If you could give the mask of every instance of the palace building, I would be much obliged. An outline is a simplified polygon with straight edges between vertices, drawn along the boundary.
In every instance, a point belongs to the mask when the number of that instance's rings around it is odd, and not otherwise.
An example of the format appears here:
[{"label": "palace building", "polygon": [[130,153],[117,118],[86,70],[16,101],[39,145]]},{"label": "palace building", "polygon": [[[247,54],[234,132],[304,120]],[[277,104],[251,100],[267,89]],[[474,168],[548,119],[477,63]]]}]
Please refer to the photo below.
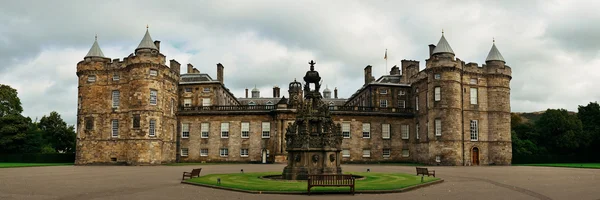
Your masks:
[{"label": "palace building", "polygon": [[[160,50],[160,41],[153,41],[147,29],[145,35],[134,52],[121,60],[105,57],[96,39],[87,55],[77,64],[78,94],[76,165],[103,164],[149,165],[176,162],[235,162],[282,163],[287,162],[285,130],[296,118],[297,111],[303,100],[303,83],[292,79],[283,95],[279,86],[274,86],[271,97],[264,97],[256,87],[249,92],[247,88],[244,97],[236,97],[225,85],[225,65],[218,63],[216,78],[201,72],[191,64],[187,64],[185,73],[180,72],[181,64],[174,60],[167,60]],[[429,58],[425,60],[425,69],[419,70],[419,61],[402,60],[400,67],[394,66],[388,74],[375,79],[370,65],[364,68],[364,84],[349,98],[338,98],[337,87],[333,92],[327,87],[322,90],[322,100],[329,105],[329,111],[335,123],[341,124],[342,139],[341,163],[400,162],[414,162],[432,165],[510,165],[512,157],[510,125],[510,90],[511,70],[494,43],[484,64],[466,63],[456,57],[443,33],[437,45],[429,44]],[[319,64],[311,63],[317,72]]]}]

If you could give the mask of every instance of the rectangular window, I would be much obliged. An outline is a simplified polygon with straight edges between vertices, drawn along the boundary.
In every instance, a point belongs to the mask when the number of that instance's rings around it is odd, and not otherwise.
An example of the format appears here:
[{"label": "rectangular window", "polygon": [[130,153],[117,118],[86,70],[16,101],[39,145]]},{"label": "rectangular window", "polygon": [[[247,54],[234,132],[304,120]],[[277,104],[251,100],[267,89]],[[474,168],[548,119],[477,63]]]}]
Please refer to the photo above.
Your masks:
[{"label": "rectangular window", "polygon": [[206,92],[204,93],[210,92],[210,88],[206,87],[207,88],[203,88],[203,92]]},{"label": "rectangular window", "polygon": [[405,104],[405,100],[398,100],[398,108],[405,108],[406,107]]},{"label": "rectangular window", "polygon": [[113,74],[113,81],[119,81],[120,79],[120,75],[118,74]]},{"label": "rectangular window", "polygon": [[96,76],[94,75],[89,75],[87,81],[90,82],[95,82],[96,80]]},{"label": "rectangular window", "polygon": [[153,76],[157,76],[158,73],[157,70],[151,69],[150,71],[150,75]]},{"label": "rectangular window", "polygon": [[363,123],[363,127],[362,125],[363,131],[362,131],[363,133],[363,138],[370,138],[370,124],[368,123]]},{"label": "rectangular window", "polygon": [[270,122],[262,122],[262,138],[270,138]]},{"label": "rectangular window", "polygon": [[201,138],[208,138],[209,136],[209,123],[201,123]]},{"label": "rectangular window", "polygon": [[184,99],[184,107],[191,107],[191,103],[192,105],[191,99]]},{"label": "rectangular window", "polygon": [[342,132],[343,138],[350,138],[350,122],[343,122],[342,125]]},{"label": "rectangular window", "polygon": [[382,138],[385,139],[390,139],[390,124],[382,124]]},{"label": "rectangular window", "polygon": [[200,152],[200,156],[208,156],[208,149],[201,149]]},{"label": "rectangular window", "polygon": [[351,150],[346,149],[342,150],[342,157],[350,157],[350,151]]},{"label": "rectangular window", "polygon": [[380,94],[387,94],[387,89],[380,89]]},{"label": "rectangular window", "polygon": [[477,79],[476,78],[472,78],[471,80],[470,78],[470,84],[477,84]]},{"label": "rectangular window", "polygon": [[389,158],[391,154],[391,150],[389,149],[383,149],[383,153],[382,154],[384,158]]},{"label": "rectangular window", "polygon": [[140,115],[138,114],[134,114],[133,117],[133,122],[132,124],[134,129],[139,129],[140,127]]},{"label": "rectangular window", "polygon": [[441,136],[442,132],[442,130],[441,119],[435,119],[434,126],[435,124],[435,136]]},{"label": "rectangular window", "polygon": [[228,138],[229,136],[229,123],[225,122],[226,123],[221,123],[221,138]]},{"label": "rectangular window", "polygon": [[188,150],[189,152],[188,148],[181,148],[181,156],[187,157],[188,155]]},{"label": "rectangular window", "polygon": [[441,75],[439,74],[434,74],[434,79],[439,80],[437,79],[441,79]]},{"label": "rectangular window", "polygon": [[409,139],[409,125],[401,125],[401,129],[402,139]]},{"label": "rectangular window", "polygon": [[192,92],[192,88],[185,88],[185,92],[189,93]]},{"label": "rectangular window", "polygon": [[223,157],[228,157],[228,148],[221,148],[220,151],[220,156]]},{"label": "rectangular window", "polygon": [[150,105],[157,105],[157,90],[150,90]]},{"label": "rectangular window", "polygon": [[387,107],[387,100],[380,100],[380,107],[385,108]]},{"label": "rectangular window", "polygon": [[190,130],[189,123],[185,123],[183,124],[182,125],[182,138],[189,138],[190,134]]},{"label": "rectangular window", "polygon": [[478,141],[478,121],[476,120],[471,120],[470,123],[470,131],[471,141]]},{"label": "rectangular window", "polygon": [[416,138],[417,140],[420,139],[419,134],[420,134],[419,129],[419,124],[417,123],[415,127],[416,128],[415,135],[416,133]]},{"label": "rectangular window", "polygon": [[477,99],[478,101],[478,96],[477,92],[478,94],[477,88],[470,88],[470,103],[472,104],[476,104],[478,103]]},{"label": "rectangular window", "polygon": [[112,122],[112,137],[118,137],[119,134],[118,133],[119,124],[117,119],[113,119]]},{"label": "rectangular window", "polygon": [[435,87],[434,90],[434,101],[440,101],[441,99],[441,93],[440,89],[441,91],[440,87]]},{"label": "rectangular window", "polygon": [[155,128],[156,124],[156,120],[152,119],[151,118],[149,125],[149,136],[156,136],[156,130]]},{"label": "rectangular window", "polygon": [[419,102],[418,93],[417,96],[415,98],[415,107],[418,112],[419,109]]},{"label": "rectangular window", "polygon": [[363,157],[370,157],[370,153],[371,155],[370,151],[371,150],[363,150]]},{"label": "rectangular window", "polygon": [[403,149],[402,152],[402,157],[409,157],[409,150],[407,149]]},{"label": "rectangular window", "polygon": [[175,107],[174,103],[174,99],[171,99],[171,114],[174,114],[174,105]]},{"label": "rectangular window", "polygon": [[441,162],[441,155],[440,157],[439,155],[435,157],[435,161],[437,162]]},{"label": "rectangular window", "polygon": [[85,120],[85,124],[86,130],[93,130],[94,126],[94,118],[92,117],[86,117]]},{"label": "rectangular window", "polygon": [[248,149],[241,149],[240,154],[241,157],[248,157],[249,153],[248,155]]},{"label": "rectangular window", "polygon": [[202,101],[202,106],[210,106],[211,104],[211,99],[209,98],[203,98]]},{"label": "rectangular window", "polygon": [[249,138],[249,122],[242,122],[241,125],[241,138]]}]

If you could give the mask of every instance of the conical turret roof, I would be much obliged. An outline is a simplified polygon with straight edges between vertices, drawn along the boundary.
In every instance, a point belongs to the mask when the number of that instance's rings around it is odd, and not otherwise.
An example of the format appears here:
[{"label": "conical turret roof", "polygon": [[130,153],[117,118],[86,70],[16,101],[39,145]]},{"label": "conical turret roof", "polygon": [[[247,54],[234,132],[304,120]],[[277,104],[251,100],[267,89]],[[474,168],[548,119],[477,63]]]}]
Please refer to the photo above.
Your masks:
[{"label": "conical turret roof", "polygon": [[140,43],[136,49],[153,49],[158,50],[158,49],[154,43],[149,33],[148,28],[143,38]]},{"label": "conical turret roof", "polygon": [[486,59],[486,63],[488,61],[501,61],[505,62],[504,58],[503,57],[495,45],[495,41]]},{"label": "conical turret roof", "polygon": [[91,48],[85,57],[105,57],[97,42],[97,37],[96,35],[95,40]]},{"label": "conical turret roof", "polygon": [[439,53],[449,53],[454,54],[453,50],[452,49],[442,33],[442,36],[437,45],[434,49],[432,53],[434,54]]},{"label": "conical turret roof", "polygon": [[323,92],[329,92],[330,94],[331,91],[328,87],[327,85]]}]

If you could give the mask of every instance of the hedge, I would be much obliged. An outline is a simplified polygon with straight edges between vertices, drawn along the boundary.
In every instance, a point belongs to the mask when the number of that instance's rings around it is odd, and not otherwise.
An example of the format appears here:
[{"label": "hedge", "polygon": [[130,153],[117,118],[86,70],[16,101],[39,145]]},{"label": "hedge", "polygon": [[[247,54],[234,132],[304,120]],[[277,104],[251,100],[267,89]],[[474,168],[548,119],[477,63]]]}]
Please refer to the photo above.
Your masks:
[{"label": "hedge", "polygon": [[38,153],[36,154],[0,154],[0,162],[24,163],[74,163],[75,159],[75,153],[62,153],[44,154]]}]

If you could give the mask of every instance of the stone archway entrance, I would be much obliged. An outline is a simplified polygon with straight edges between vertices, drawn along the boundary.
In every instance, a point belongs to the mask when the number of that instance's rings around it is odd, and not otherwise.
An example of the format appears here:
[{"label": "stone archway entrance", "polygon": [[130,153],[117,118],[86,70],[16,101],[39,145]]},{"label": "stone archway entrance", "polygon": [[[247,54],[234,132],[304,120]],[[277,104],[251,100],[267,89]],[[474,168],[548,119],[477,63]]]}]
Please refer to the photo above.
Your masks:
[{"label": "stone archway entrance", "polygon": [[476,147],[475,146],[472,150],[471,154],[472,156],[472,164],[475,165],[479,165],[479,149]]}]

